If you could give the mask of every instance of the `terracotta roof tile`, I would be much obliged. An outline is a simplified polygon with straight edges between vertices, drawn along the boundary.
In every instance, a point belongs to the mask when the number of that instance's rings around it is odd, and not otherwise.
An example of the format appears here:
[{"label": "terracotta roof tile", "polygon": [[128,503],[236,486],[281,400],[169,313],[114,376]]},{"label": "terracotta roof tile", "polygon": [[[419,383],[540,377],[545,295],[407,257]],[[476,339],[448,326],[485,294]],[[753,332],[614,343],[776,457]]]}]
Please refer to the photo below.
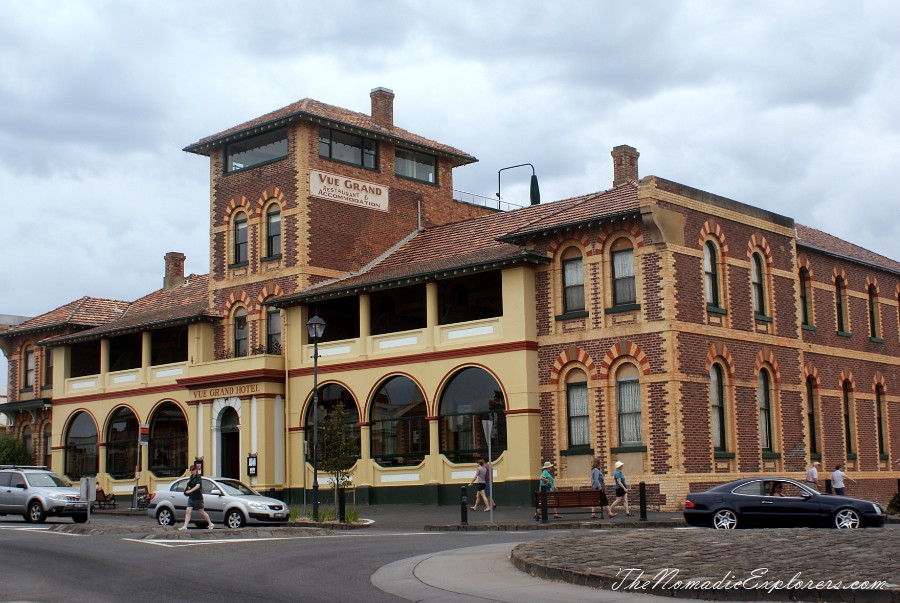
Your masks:
[{"label": "terracotta roof tile", "polygon": [[122,316],[128,309],[130,303],[125,301],[94,298],[85,296],[48,312],[35,317],[16,326],[3,333],[2,337],[13,337],[24,333],[65,327],[84,328],[90,328],[105,324]]},{"label": "terracotta roof tile", "polygon": [[521,234],[541,232],[637,210],[637,195],[635,185],[626,185],[611,190],[461,221],[432,228],[422,232],[374,266],[362,273],[321,283],[307,288],[299,295],[283,296],[280,301],[330,294],[381,283],[431,275],[458,268],[502,262],[527,261],[540,261],[545,258],[528,252],[520,245],[508,241],[517,239]]},{"label": "terracotta roof tile", "polygon": [[126,310],[115,320],[107,322],[96,328],[70,335],[54,338],[48,341],[55,342],[96,339],[102,336],[141,330],[157,325],[174,324],[201,317],[217,318],[221,315],[208,307],[208,275],[197,275],[191,274],[186,279],[184,284],[169,291],[160,289],[131,303]]},{"label": "terracotta roof tile", "polygon": [[292,104],[200,140],[184,148],[185,151],[207,155],[210,147],[224,142],[229,137],[237,135],[272,122],[299,117],[314,117],[364,130],[374,134],[413,144],[454,157],[454,166],[469,164],[478,161],[475,157],[451,146],[436,142],[395,126],[386,127],[374,122],[371,116],[320,102],[308,97]]},{"label": "terracotta roof tile", "polygon": [[900,262],[875,253],[814,228],[797,223],[795,226],[798,245],[817,249],[862,262],[874,265],[896,273],[900,273]]}]

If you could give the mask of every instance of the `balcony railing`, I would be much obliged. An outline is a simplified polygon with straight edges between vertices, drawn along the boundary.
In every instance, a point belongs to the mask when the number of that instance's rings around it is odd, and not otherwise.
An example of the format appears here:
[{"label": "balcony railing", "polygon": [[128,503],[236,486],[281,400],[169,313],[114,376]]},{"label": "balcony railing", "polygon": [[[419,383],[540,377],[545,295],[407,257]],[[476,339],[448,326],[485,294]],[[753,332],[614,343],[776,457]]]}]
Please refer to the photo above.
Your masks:
[{"label": "balcony railing", "polygon": [[495,198],[488,197],[454,189],[453,194],[453,199],[460,202],[496,209],[500,211],[510,211],[524,207],[524,206],[512,203]]}]

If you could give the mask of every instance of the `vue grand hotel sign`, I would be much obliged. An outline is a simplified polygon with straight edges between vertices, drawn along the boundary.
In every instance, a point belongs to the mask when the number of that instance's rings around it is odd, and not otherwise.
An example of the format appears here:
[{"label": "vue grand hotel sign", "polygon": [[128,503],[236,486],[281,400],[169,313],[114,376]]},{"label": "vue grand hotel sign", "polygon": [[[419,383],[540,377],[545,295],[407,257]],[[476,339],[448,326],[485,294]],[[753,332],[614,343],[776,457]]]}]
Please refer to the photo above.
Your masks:
[{"label": "vue grand hotel sign", "polygon": [[318,171],[310,169],[309,176],[309,186],[311,196],[327,199],[361,207],[387,212],[388,206],[389,188],[381,185]]}]

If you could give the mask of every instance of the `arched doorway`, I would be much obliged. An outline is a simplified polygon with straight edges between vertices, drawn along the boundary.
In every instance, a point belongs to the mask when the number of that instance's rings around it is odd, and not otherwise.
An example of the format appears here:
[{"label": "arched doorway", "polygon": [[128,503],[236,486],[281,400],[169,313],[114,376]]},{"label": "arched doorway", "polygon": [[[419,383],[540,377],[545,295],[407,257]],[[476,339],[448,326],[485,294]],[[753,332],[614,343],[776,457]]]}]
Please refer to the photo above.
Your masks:
[{"label": "arched doorway", "polygon": [[235,409],[229,406],[223,409],[220,419],[220,467],[219,476],[240,479],[240,429],[239,418]]}]

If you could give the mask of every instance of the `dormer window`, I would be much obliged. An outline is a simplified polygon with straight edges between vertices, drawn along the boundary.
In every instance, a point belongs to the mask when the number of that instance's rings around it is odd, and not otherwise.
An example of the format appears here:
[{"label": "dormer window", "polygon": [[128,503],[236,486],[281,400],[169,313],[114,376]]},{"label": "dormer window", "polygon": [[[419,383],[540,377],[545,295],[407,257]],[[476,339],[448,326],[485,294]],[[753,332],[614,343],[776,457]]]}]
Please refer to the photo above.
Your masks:
[{"label": "dormer window", "polygon": [[287,133],[286,127],[233,143],[226,145],[226,173],[248,168],[254,166],[285,158],[288,154]]}]

